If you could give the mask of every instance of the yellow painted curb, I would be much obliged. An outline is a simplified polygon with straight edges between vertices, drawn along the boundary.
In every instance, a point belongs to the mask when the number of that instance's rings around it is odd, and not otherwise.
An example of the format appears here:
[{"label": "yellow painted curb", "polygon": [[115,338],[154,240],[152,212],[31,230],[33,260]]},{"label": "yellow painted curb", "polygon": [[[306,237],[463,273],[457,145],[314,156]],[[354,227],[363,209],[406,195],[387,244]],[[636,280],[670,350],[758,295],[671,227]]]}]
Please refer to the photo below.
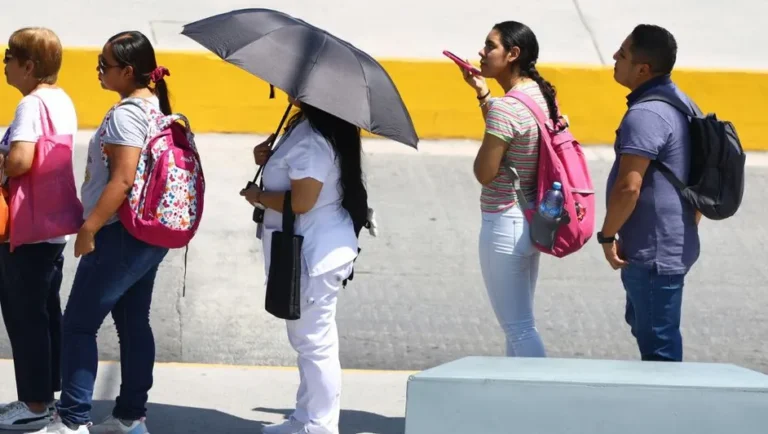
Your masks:
[{"label": "yellow painted curb", "polygon": [[[276,99],[268,100],[269,88],[265,82],[207,52],[158,51],[159,61],[170,69],[172,76],[167,78],[174,110],[187,114],[196,133],[245,133],[268,134],[274,131],[286,105],[285,95],[277,91]],[[420,139],[462,138],[481,139],[483,132],[483,123],[474,93],[462,80],[455,65],[451,61],[380,60],[396,84],[411,114]],[[614,82],[611,67],[572,65],[541,65],[540,71],[557,89],[562,110],[569,117],[575,137],[584,144],[612,144],[617,126],[626,108],[625,100],[626,90]],[[733,121],[745,148],[751,150],[768,150],[768,140],[762,139],[761,130],[765,124],[762,108],[768,100],[768,72],[701,70],[680,69],[674,73],[674,79],[697,103],[706,112],[716,112],[719,118]],[[106,111],[116,100],[115,94],[101,89],[96,72],[98,49],[82,48],[66,48],[59,83],[75,101],[81,129],[96,128]],[[20,95],[8,85],[0,87],[0,125],[9,125]],[[502,92],[494,82],[492,89],[496,96]]]}]

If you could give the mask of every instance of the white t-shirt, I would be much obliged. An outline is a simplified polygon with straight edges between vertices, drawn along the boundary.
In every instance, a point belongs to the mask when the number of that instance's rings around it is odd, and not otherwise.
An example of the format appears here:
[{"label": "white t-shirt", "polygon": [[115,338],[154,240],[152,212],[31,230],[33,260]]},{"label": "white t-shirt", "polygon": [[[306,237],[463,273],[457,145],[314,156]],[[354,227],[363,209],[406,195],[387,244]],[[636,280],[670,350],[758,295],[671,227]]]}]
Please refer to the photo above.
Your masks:
[{"label": "white t-shirt", "polygon": [[[63,135],[72,135],[74,141],[78,128],[78,123],[76,111],[72,101],[65,91],[59,88],[41,88],[29,95],[24,97],[17,106],[14,118],[5,136],[0,142],[0,152],[7,154],[10,150],[11,142],[28,142],[35,143],[43,134],[43,127],[41,119],[41,103],[34,95],[43,100],[56,133]],[[69,240],[69,235],[40,242],[65,243]],[[74,157],[74,145],[73,147],[73,159]]]},{"label": "white t-shirt", "polygon": [[[296,216],[295,233],[304,236],[302,251],[308,274],[312,277],[326,273],[353,261],[358,254],[358,241],[355,235],[352,219],[341,204],[340,168],[334,150],[324,137],[313,129],[307,121],[300,121],[288,135],[283,137],[275,152],[269,159],[263,170],[264,191],[286,191],[291,189],[290,181],[311,177],[323,183],[317,202],[309,212]],[[282,231],[282,213],[266,208],[264,216],[263,248],[265,253],[265,266],[268,275],[270,259],[271,235],[274,230]]]}]

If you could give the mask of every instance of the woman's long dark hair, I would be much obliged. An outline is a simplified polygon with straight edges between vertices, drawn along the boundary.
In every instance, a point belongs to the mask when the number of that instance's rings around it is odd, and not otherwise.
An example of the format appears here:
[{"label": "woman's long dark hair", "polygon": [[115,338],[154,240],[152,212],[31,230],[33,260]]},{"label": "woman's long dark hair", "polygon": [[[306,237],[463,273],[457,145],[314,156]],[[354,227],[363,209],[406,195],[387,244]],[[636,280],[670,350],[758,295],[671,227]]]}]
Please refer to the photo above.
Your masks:
[{"label": "woman's long dark hair", "polygon": [[[111,45],[112,53],[116,60],[122,67],[129,66],[133,68],[136,86],[140,88],[149,88],[152,74],[158,66],[156,59],[154,48],[148,38],[140,32],[136,31],[129,31],[120,33],[110,38],[107,42]],[[166,81],[163,79],[155,83],[154,92],[159,101],[161,110],[165,115],[170,115],[172,111],[169,99],[169,93]]]},{"label": "woman's long dark hair", "polygon": [[559,115],[556,103],[556,90],[554,86],[542,77],[535,67],[539,54],[539,47],[537,39],[532,30],[524,24],[514,21],[507,21],[496,24],[493,28],[499,32],[500,34],[503,47],[508,51],[517,46],[520,50],[520,54],[515,64],[519,65],[521,75],[535,81],[539,86],[549,109],[549,113],[554,125],[558,125]]},{"label": "woman's long dark hair", "polygon": [[286,131],[292,128],[299,121],[306,120],[313,129],[325,137],[334,150],[339,162],[341,175],[340,180],[340,186],[342,190],[342,205],[349,213],[354,225],[355,233],[358,234],[367,221],[368,205],[367,201],[368,197],[362,169],[362,149],[360,129],[346,121],[308,104],[301,103],[301,109],[288,120]]}]

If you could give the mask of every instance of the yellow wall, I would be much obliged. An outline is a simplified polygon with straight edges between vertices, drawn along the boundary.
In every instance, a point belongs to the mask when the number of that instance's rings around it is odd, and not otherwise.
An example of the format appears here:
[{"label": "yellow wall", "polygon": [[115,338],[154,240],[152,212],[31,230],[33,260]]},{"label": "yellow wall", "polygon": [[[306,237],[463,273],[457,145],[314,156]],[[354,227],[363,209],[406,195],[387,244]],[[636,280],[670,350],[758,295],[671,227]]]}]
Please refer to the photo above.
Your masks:
[{"label": "yellow wall", "polygon": [[[159,61],[170,69],[172,76],[167,78],[174,110],[187,114],[196,133],[218,132],[267,134],[273,132],[285,108],[286,97],[279,92],[274,100],[268,99],[269,88],[266,83],[211,54],[196,52],[158,52]],[[382,64],[396,83],[409,110],[421,139],[446,138],[481,138],[483,127],[474,93],[463,81],[455,65],[449,61],[415,61],[381,60]],[[541,65],[540,72],[557,87],[562,111],[569,116],[573,133],[582,144],[611,144],[619,121],[626,108],[625,101],[626,90],[613,81],[611,68],[573,65]],[[768,73],[759,72],[679,70],[674,73],[674,79],[698,104],[705,112],[715,111],[719,118],[734,122],[745,149],[768,149],[768,140],[761,139],[760,128],[766,125],[763,109],[768,99]],[[115,99],[115,94],[102,90],[97,79],[97,49],[66,49],[59,84],[66,89],[76,104],[81,128],[94,128]],[[9,125],[20,96],[16,90],[6,85],[0,87],[0,125]],[[494,94],[500,94],[499,87],[493,87]]]}]

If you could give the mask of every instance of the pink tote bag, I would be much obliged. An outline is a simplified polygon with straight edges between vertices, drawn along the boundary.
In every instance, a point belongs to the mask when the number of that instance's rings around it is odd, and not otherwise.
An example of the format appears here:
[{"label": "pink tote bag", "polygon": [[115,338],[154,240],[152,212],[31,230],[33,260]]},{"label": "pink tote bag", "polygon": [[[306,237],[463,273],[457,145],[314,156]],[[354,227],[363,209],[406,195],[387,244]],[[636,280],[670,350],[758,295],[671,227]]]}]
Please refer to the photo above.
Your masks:
[{"label": "pink tote bag", "polygon": [[17,246],[77,233],[83,224],[83,206],[77,194],[72,161],[74,143],[72,135],[57,135],[46,106],[42,99],[38,98],[41,105],[41,119],[43,134],[36,143],[33,163],[29,171],[23,175],[10,178],[10,246],[11,252]]}]

